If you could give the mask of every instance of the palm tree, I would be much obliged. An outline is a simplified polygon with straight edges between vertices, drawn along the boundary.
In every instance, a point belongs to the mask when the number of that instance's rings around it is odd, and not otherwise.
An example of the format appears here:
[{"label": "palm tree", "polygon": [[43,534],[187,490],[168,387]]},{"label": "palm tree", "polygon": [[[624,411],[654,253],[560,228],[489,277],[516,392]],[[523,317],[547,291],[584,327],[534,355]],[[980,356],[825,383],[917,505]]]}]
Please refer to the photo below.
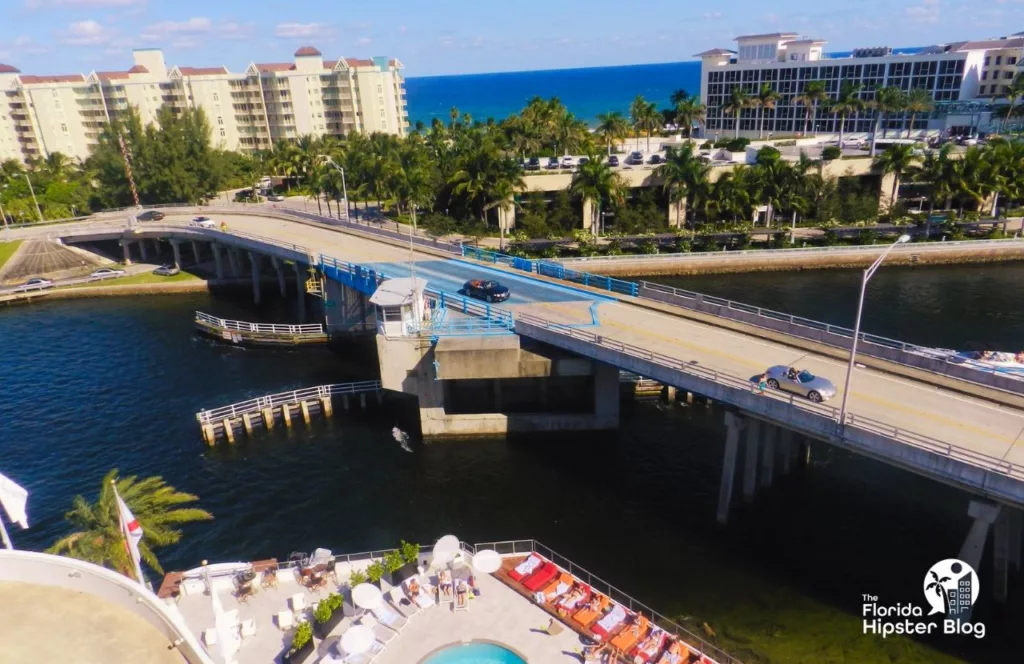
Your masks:
[{"label": "palm tree", "polygon": [[685,125],[687,138],[691,137],[694,123],[702,125],[706,118],[706,107],[700,103],[699,99],[687,97],[675,105],[676,125]]},{"label": "palm tree", "polygon": [[934,210],[936,203],[943,204],[944,209],[948,209],[955,191],[957,177],[953,167],[953,160],[951,156],[953,152],[953,145],[947,142],[937,151],[929,151],[925,156],[920,168],[916,174],[916,179],[929,185],[930,210]]},{"label": "palm tree", "polygon": [[888,148],[874,160],[873,167],[879,170],[884,174],[894,176],[889,205],[890,210],[895,206],[898,196],[901,179],[915,167],[918,161],[912,145],[904,144],[895,144]]},{"label": "palm tree", "polygon": [[1024,95],[1024,71],[1017,74],[1002,96],[1010,103],[1006,113],[1006,119],[1012,118],[1016,104]]},{"label": "palm tree", "polygon": [[668,196],[670,203],[676,206],[676,217],[682,225],[686,226],[688,208],[696,192],[706,185],[710,168],[694,152],[692,143],[688,143],[679,148],[668,147],[664,164],[655,169],[654,175],[662,180],[662,189]]},{"label": "palm tree", "polygon": [[650,152],[650,142],[651,132],[661,126],[663,119],[661,115],[657,110],[656,104],[652,102],[647,102],[642,95],[638,95],[631,104],[630,112],[634,126],[638,133],[645,130],[647,139],[647,151]]},{"label": "palm tree", "polygon": [[901,111],[905,105],[905,96],[901,88],[890,86],[875,88],[874,99],[870,102],[870,106],[874,111],[874,119],[872,125],[870,152],[870,158],[876,157],[876,147],[878,128],[884,117],[883,132],[883,139],[887,134],[888,118],[891,113]]},{"label": "palm tree", "polygon": [[0,163],[0,184],[6,184],[18,177],[21,177],[25,170],[23,164],[19,161],[15,159],[7,159]]},{"label": "palm tree", "polygon": [[904,109],[909,116],[909,125],[906,137],[910,138],[912,134],[917,115],[923,113],[928,113],[932,111],[934,107],[934,103],[930,92],[921,88],[915,88],[906,95]]},{"label": "palm tree", "polygon": [[792,102],[804,105],[806,109],[805,118],[804,134],[807,135],[814,124],[816,119],[818,106],[829,99],[824,81],[810,81],[807,84],[803,93],[795,96]]},{"label": "palm tree", "polygon": [[180,525],[214,518],[209,512],[195,507],[182,507],[198,500],[197,496],[181,492],[166,484],[160,476],[139,479],[134,476],[120,478],[115,468],[108,472],[102,482],[98,498],[94,504],[79,495],[74,498],[71,510],[64,515],[75,531],[54,543],[46,552],[64,555],[111,568],[127,576],[133,576],[133,568],[120,527],[119,517],[113,489],[115,483],[119,494],[141,526],[144,534],[139,544],[139,550],[143,563],[162,575],[163,571],[153,549],[178,543],[182,536]]},{"label": "palm tree", "polygon": [[588,162],[579,166],[574,174],[569,189],[569,194],[585,201],[592,201],[590,223],[591,231],[596,237],[599,229],[600,211],[601,201],[606,200],[613,204],[621,204],[624,200],[625,185],[620,175],[611,169],[605,161],[592,156]]},{"label": "palm tree", "polygon": [[677,107],[682,103],[692,98],[689,93],[684,89],[677,89],[671,93],[669,101],[672,107]]},{"label": "palm tree", "polygon": [[514,159],[503,155],[493,143],[491,139],[475,135],[473,147],[462,158],[458,169],[448,180],[453,195],[464,199],[482,223],[487,224],[487,212],[497,206],[504,198],[507,191],[520,191],[526,188],[522,175],[522,165]]},{"label": "palm tree", "polygon": [[753,176],[757,183],[758,198],[767,208],[765,218],[765,227],[770,228],[773,220],[775,210],[783,207],[787,190],[793,186],[794,174],[791,166],[783,159],[776,157],[768,159],[760,160],[758,164],[751,169]]},{"label": "palm tree", "polygon": [[734,223],[740,218],[749,219],[752,197],[757,191],[750,175],[750,168],[740,164],[730,172],[722,174],[712,187],[713,198],[718,201],[717,206],[720,211],[731,215]]},{"label": "palm tree", "polygon": [[49,179],[63,181],[73,173],[75,164],[73,160],[61,152],[50,152],[37,166]]},{"label": "palm tree", "polygon": [[837,99],[830,104],[830,110],[832,114],[839,116],[839,145],[840,151],[842,151],[846,117],[850,115],[855,114],[864,110],[866,106],[865,102],[860,96],[861,85],[846,82],[842,85]]},{"label": "palm tree", "polygon": [[986,178],[991,182],[992,196],[991,215],[997,217],[999,200],[1002,195],[1010,199],[1019,199],[1024,189],[1024,143],[1017,141],[992,141],[986,145],[983,151],[989,171]]},{"label": "palm tree", "polygon": [[758,130],[759,134],[758,139],[762,138],[763,134],[764,109],[773,110],[781,96],[772,86],[770,83],[763,83],[757,94],[753,99],[753,103],[758,107],[759,123]]},{"label": "palm tree", "polygon": [[740,122],[740,115],[744,109],[749,108],[752,104],[751,98],[738,84],[731,89],[728,101],[722,107],[723,112],[734,115],[734,120],[735,138],[739,138]]},{"label": "palm tree", "polygon": [[628,132],[628,121],[621,112],[615,111],[610,113],[602,113],[597,116],[598,121],[598,125],[595,132],[598,136],[605,140],[607,149],[608,156],[612,154],[612,146],[615,141],[624,139]]}]

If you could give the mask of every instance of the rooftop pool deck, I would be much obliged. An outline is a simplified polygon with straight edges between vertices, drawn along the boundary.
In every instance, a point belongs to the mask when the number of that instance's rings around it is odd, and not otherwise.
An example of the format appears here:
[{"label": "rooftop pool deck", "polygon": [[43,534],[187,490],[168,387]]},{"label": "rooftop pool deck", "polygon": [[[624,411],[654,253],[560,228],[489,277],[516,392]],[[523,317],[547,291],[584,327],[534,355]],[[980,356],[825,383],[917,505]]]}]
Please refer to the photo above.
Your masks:
[{"label": "rooftop pool deck", "polygon": [[[216,565],[167,575],[158,594],[173,612],[177,612],[216,663],[225,661],[216,638],[214,603],[206,588],[212,586],[239,646],[230,661],[240,664],[278,664],[288,650],[298,623],[314,620],[312,613],[318,602],[335,592],[344,596],[343,618],[333,624],[325,638],[314,638],[315,649],[294,662],[418,664],[447,647],[474,642],[501,645],[531,664],[581,662],[586,644],[607,643],[608,661],[634,662],[636,657],[657,664],[732,664],[738,661],[532,540],[491,545],[464,545],[453,561],[435,568],[429,553],[420,556],[418,568],[409,572],[429,597],[421,608],[410,602],[403,590],[382,579],[383,607],[368,612],[353,605],[349,577],[354,570],[364,571],[371,562],[381,560],[386,552],[333,556],[335,573],[325,572],[321,587],[309,587],[308,572],[291,563],[279,564],[276,560]],[[340,640],[356,625],[370,627],[376,640],[369,652],[347,657]],[[499,550],[502,566],[491,575],[473,571],[473,552],[486,549]],[[473,578],[461,610],[454,593],[439,592],[439,570],[449,570],[455,585]],[[236,573],[251,569],[253,595],[238,599]],[[577,601],[570,609],[557,604],[571,596]],[[265,570],[276,570],[276,579],[264,578]],[[542,604],[537,601],[536,590],[548,595]]]}]

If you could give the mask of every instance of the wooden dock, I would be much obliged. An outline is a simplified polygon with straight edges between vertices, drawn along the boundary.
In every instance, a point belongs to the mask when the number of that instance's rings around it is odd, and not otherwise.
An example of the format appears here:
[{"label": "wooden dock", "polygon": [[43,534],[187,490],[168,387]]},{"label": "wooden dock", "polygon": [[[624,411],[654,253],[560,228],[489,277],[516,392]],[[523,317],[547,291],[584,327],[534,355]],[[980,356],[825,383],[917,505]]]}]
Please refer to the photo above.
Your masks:
[{"label": "wooden dock", "polygon": [[273,324],[255,323],[223,319],[198,311],[195,314],[195,325],[198,332],[223,342],[239,345],[266,346],[289,346],[326,343],[329,337],[321,324]]},{"label": "wooden dock", "polygon": [[369,395],[374,395],[379,403],[384,399],[380,381],[363,381],[351,383],[326,385],[270,395],[200,412],[195,415],[201,428],[204,441],[211,446],[223,439],[232,444],[243,435],[251,439],[257,428],[271,430],[280,422],[289,428],[296,422],[301,421],[309,426],[313,416],[332,417],[334,410],[334,399],[340,399],[343,410],[358,406],[365,409]]}]

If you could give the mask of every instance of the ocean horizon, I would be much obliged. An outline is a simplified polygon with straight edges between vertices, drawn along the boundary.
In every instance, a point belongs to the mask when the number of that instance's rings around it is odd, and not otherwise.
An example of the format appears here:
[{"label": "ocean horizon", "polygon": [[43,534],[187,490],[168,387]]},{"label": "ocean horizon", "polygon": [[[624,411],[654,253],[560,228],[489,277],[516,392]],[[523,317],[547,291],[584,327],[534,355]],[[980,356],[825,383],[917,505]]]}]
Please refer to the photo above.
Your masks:
[{"label": "ocean horizon", "polygon": [[521,110],[534,97],[557,97],[580,119],[593,126],[599,114],[616,110],[628,115],[629,105],[639,93],[662,109],[668,106],[671,93],[681,88],[694,95],[699,94],[701,62],[696,61],[683,62],[476,74],[464,74],[407,78],[406,83],[410,124],[414,127],[418,120],[429,126],[435,117],[447,123],[453,106],[458,108],[460,113],[468,113],[476,120],[485,121],[489,118],[499,121]]}]

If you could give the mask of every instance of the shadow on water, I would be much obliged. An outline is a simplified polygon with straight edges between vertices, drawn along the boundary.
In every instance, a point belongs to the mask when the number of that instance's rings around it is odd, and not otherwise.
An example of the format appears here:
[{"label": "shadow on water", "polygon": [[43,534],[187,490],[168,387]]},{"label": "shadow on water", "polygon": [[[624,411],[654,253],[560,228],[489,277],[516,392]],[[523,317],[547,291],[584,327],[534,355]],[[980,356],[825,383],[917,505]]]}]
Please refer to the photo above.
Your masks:
[{"label": "shadow on water", "polygon": [[[281,316],[200,295],[61,302],[0,313],[0,336],[8,351],[0,355],[5,397],[0,403],[2,469],[30,489],[32,529],[14,534],[17,545],[40,550],[66,531],[62,516],[75,494],[92,495],[105,470],[116,466],[126,474],[160,474],[177,487],[197,494],[216,521],[190,526],[182,543],[161,553],[166,569],[190,568],[203,559],[235,560],[277,556],[322,546],[345,552],[393,546],[401,539],[426,543],[450,531],[471,542],[533,537],[700,633],[705,622],[723,645],[747,661],[810,662],[947,661],[936,651],[906,640],[863,636],[859,628],[860,594],[872,592],[893,603],[920,602],[923,574],[936,561],[956,553],[967,530],[966,496],[938,484],[840,451],[816,448],[810,469],[784,477],[746,506],[737,495],[730,525],[723,529],[714,521],[724,435],[720,411],[699,406],[660,407],[650,402],[625,405],[619,432],[413,442],[411,454],[392,438],[391,427],[417,431],[414,405],[402,398],[336,412],[332,421],[278,428],[236,445],[203,446],[194,416],[197,410],[296,387],[373,377],[377,364],[371,348],[342,346],[288,352],[235,349],[193,337],[190,316],[195,308],[226,317]],[[998,613],[982,598],[975,615],[991,624],[984,642],[931,639],[928,645],[975,662],[1002,661],[1023,644],[1011,624],[1021,616],[1019,601]]]}]

